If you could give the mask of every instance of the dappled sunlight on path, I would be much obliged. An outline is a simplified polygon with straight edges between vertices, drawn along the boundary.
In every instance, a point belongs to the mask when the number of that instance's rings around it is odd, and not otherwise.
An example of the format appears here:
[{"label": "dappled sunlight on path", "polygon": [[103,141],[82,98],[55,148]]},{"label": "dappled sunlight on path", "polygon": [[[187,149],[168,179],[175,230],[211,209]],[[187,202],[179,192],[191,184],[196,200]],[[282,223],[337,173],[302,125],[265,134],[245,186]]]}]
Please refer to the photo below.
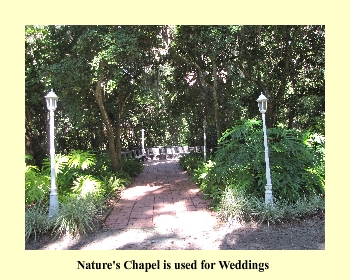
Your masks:
[{"label": "dappled sunlight on path", "polygon": [[202,198],[202,194],[197,186],[189,180],[187,173],[179,169],[178,160],[158,160],[160,161],[146,162],[143,172],[135,179],[132,185],[123,192],[117,205],[112,211],[105,221],[105,227],[110,228],[122,229],[125,228],[154,228],[166,230],[173,229],[183,229],[210,230],[219,222],[215,214],[207,209],[211,201]]}]

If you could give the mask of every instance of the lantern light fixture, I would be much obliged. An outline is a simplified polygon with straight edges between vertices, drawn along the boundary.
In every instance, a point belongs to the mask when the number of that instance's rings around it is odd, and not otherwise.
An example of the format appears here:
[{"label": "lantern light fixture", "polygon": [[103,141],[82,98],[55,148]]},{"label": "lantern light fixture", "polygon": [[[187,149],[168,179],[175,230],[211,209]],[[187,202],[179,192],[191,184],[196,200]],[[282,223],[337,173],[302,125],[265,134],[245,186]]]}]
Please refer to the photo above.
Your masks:
[{"label": "lantern light fixture", "polygon": [[262,92],[259,97],[256,101],[258,102],[258,105],[260,113],[266,113],[267,109],[267,100],[268,100],[263,94]]}]

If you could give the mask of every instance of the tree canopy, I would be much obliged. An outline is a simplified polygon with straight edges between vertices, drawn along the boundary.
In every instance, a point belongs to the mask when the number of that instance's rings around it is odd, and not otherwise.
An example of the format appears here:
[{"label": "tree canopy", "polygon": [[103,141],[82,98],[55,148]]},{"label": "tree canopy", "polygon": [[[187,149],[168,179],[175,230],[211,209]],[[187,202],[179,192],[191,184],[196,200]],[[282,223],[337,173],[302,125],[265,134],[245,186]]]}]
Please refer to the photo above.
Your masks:
[{"label": "tree canopy", "polygon": [[48,112],[45,105],[44,97],[52,88],[59,98],[56,115],[56,151],[67,152],[75,149],[99,151],[107,150],[111,158],[114,170],[120,169],[121,149],[141,146],[141,129],[145,129],[145,146],[188,145],[203,145],[203,119],[208,122],[207,141],[208,147],[215,148],[223,132],[247,119],[260,118],[256,100],[262,91],[268,99],[267,124],[270,128],[277,127],[292,128],[324,134],[325,98],[325,26],[286,25],[279,26],[192,26],[188,25],[174,26],[133,26],[51,26],[25,26],[25,121],[26,153],[32,155],[36,165],[40,166],[43,158],[48,154]]}]

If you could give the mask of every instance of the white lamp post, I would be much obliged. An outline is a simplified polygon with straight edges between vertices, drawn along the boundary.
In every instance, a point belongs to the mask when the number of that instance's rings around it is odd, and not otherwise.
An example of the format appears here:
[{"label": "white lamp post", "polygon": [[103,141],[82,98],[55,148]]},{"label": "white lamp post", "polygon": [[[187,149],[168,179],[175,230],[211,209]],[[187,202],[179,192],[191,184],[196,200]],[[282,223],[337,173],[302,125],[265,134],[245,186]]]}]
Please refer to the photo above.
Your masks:
[{"label": "white lamp post", "polygon": [[207,124],[206,120],[204,118],[203,122],[204,134],[204,162],[206,162],[206,131],[205,131]]},{"label": "white lamp post", "polygon": [[52,89],[51,90],[46,96],[45,95],[47,107],[50,112],[50,148],[51,170],[51,180],[50,197],[49,216],[50,218],[54,216],[58,213],[58,197],[56,185],[55,163],[55,159],[54,136],[54,112],[57,107],[57,102],[58,98],[56,94],[54,93]]},{"label": "white lamp post", "polygon": [[144,144],[144,129],[141,130],[142,134],[142,155],[146,154],[145,153]]},{"label": "white lamp post", "polygon": [[266,168],[266,178],[267,182],[265,188],[265,203],[266,205],[273,202],[272,190],[272,186],[270,172],[269,161],[268,148],[267,137],[265,119],[265,113],[267,109],[267,99],[261,92],[261,94],[257,100],[260,113],[262,113],[263,126],[264,136],[265,156]]}]

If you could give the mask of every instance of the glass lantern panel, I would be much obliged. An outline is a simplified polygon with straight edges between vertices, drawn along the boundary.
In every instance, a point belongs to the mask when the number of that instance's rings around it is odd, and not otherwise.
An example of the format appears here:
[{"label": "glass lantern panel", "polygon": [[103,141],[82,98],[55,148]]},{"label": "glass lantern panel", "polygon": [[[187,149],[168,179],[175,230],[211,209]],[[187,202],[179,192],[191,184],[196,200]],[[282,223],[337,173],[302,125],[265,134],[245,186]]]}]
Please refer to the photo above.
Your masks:
[{"label": "glass lantern panel", "polygon": [[57,106],[57,101],[56,99],[52,99],[50,98],[46,100],[47,104],[47,108],[50,110],[55,110]]}]

